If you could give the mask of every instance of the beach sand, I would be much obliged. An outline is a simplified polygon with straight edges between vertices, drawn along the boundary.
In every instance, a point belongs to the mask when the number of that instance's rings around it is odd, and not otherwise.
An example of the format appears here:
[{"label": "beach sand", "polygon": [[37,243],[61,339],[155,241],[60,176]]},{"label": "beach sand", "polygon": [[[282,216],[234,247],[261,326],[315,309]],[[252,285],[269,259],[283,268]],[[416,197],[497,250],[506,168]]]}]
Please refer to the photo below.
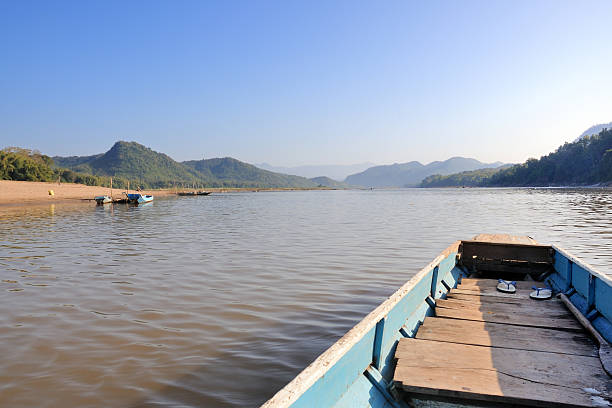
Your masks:
[{"label": "beach sand", "polygon": [[[0,180],[0,206],[9,206],[69,202],[81,202],[88,203],[83,199],[92,199],[96,196],[101,195],[110,195],[111,191],[110,188],[69,183],[45,182],[13,181],[7,180]],[[155,197],[161,196],[174,195],[174,190],[143,190],[143,193],[153,194]],[[121,189],[113,189],[113,196],[117,198],[122,196],[125,190]],[[53,196],[49,195],[49,190],[54,192]],[[129,192],[136,192],[132,190]]]},{"label": "beach sand", "polygon": [[[110,195],[111,191],[109,187],[90,186],[72,183],[42,182],[0,180],[0,207],[27,206],[56,203],[93,203],[94,196]],[[204,190],[215,193],[250,192],[281,191],[326,190],[330,188],[320,188],[207,188]],[[157,190],[142,190],[143,193],[155,195],[155,197],[172,196],[176,194],[176,189],[161,189]],[[114,188],[113,193],[114,198],[121,198],[125,190]],[[194,191],[194,189],[186,188],[182,191]],[[49,194],[49,190],[54,192],[53,196]],[[134,189],[129,193],[137,193]]]}]

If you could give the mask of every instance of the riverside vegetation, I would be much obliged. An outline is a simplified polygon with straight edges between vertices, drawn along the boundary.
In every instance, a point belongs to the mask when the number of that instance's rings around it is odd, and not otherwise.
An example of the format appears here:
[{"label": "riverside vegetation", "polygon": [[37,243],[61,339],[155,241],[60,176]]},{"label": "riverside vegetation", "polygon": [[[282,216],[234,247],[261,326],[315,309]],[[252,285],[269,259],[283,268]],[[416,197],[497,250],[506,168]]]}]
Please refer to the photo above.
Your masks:
[{"label": "riverside vegetation", "polygon": [[[68,169],[55,167],[52,158],[37,151],[15,147],[9,147],[0,151],[0,179],[5,180],[32,181],[40,181],[45,182],[58,181],[83,184],[94,186],[110,186],[110,177],[100,177],[89,174],[80,173]],[[126,181],[120,178],[115,179],[115,186],[122,188]]]},{"label": "riverside vegetation", "polygon": [[57,181],[79,183],[96,186],[109,186],[113,176],[113,187],[126,188],[129,179],[132,187],[151,188],[168,188],[181,185],[211,187],[286,188],[307,188],[328,187],[318,179],[314,181],[303,177],[281,174],[260,169],[254,166],[229,157],[180,162],[135,142],[127,142],[119,141],[106,153],[91,156],[51,157],[44,155],[37,151],[12,147],[2,150],[0,154],[0,179],[31,181]]},{"label": "riverside vegetation", "polygon": [[531,158],[524,163],[492,169],[484,169],[469,171],[448,175],[435,175],[425,178],[421,183],[421,187],[444,187],[459,186],[482,187],[533,186],[596,185],[594,184],[608,185],[612,183],[612,129],[605,129],[594,135],[586,135],[571,143],[566,143],[553,152],[538,159]]}]

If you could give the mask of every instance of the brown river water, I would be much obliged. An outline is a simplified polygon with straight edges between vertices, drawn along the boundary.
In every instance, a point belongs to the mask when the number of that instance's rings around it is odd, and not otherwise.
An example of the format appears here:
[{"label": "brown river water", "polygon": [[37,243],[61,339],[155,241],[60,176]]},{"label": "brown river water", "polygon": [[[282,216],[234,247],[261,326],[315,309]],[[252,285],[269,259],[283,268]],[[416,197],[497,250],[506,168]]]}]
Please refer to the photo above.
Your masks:
[{"label": "brown river water", "polygon": [[264,402],[363,317],[451,243],[484,232],[529,235],[540,242],[558,244],[605,273],[612,273],[612,189],[403,189],[399,190],[276,192],[216,194],[206,197],[165,198],[144,206],[53,205],[28,208],[0,208],[0,407],[254,407]]}]

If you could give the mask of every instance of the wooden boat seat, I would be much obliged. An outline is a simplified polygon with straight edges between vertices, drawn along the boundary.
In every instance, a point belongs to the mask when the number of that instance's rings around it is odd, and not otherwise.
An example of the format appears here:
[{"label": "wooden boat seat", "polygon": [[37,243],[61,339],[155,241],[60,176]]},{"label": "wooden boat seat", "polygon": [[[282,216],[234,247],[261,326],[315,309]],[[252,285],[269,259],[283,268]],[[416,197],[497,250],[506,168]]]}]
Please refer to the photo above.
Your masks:
[{"label": "wooden boat seat", "polygon": [[535,277],[543,275],[552,268],[552,260],[553,248],[548,245],[541,245],[531,238],[526,236],[513,236],[505,234],[479,234],[472,240],[462,241],[460,246],[461,258],[458,263],[473,273],[479,273],[483,278],[492,277],[508,277],[512,280],[521,280],[527,273]]},{"label": "wooden boat seat", "polygon": [[497,279],[464,279],[458,287],[450,291],[446,300],[436,300],[436,317],[427,317],[414,338],[404,338],[399,341],[395,355],[396,363],[393,386],[400,398],[413,403],[420,400],[435,400],[492,406],[537,406],[542,407],[589,406],[611,406],[612,402],[612,380],[603,369],[594,343],[579,323],[558,299],[539,301],[528,298],[532,286],[542,285],[536,282],[518,281],[516,294],[503,294],[495,290]]}]

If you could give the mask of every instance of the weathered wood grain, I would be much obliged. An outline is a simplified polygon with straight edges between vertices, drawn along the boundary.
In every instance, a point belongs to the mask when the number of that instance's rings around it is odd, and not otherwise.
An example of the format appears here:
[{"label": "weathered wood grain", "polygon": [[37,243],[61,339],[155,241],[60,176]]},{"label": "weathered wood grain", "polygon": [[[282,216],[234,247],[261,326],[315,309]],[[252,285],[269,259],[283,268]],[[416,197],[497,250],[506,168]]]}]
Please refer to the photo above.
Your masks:
[{"label": "weathered wood grain", "polygon": [[[443,299],[436,299],[435,317],[427,317],[413,339],[400,339],[395,356],[397,364],[394,376],[395,385],[413,397],[425,399],[431,398],[454,402],[476,403],[494,406],[498,404],[512,405],[560,407],[579,406],[612,406],[612,383],[599,360],[596,345],[581,325],[559,300],[536,301],[529,298],[533,286],[544,287],[541,282],[518,281],[516,294],[505,294],[496,290],[497,279],[465,279]],[[526,239],[520,242],[516,237],[486,235],[475,238],[482,242],[462,241],[460,262],[487,270],[498,265],[541,269],[551,266],[553,249]]]},{"label": "weathered wood grain", "polygon": [[413,396],[424,398],[429,397],[445,397],[454,403],[458,403],[462,399],[466,399],[468,403],[475,401],[489,403],[484,406],[519,406],[564,408],[569,407],[595,407],[592,400],[592,396],[586,392],[553,385],[546,385],[546,387],[533,387],[530,382],[494,371],[486,370],[468,370],[453,368],[436,368],[414,367],[410,369],[412,376],[408,379],[399,377],[395,382],[396,386]]},{"label": "weathered wood grain", "polygon": [[515,349],[590,356],[597,356],[597,350],[593,342],[583,334],[543,328],[536,328],[488,322],[428,317],[418,331],[415,338],[422,339],[476,345],[510,348]]},{"label": "weathered wood grain", "polygon": [[[395,356],[398,360],[395,379],[412,378],[411,368],[415,367],[430,368],[444,368],[474,370],[491,370],[532,382],[534,386],[553,385],[575,388],[583,388],[587,385],[602,392],[609,391],[612,385],[603,371],[599,362],[596,357],[561,354],[551,356],[551,353],[459,344],[407,338],[399,341]],[[466,380],[471,380],[466,376]]]},{"label": "weathered wood grain", "polygon": [[473,292],[465,293],[457,293],[457,289],[454,289],[447,294],[447,299],[460,301],[467,302],[474,304],[495,303],[499,303],[518,304],[523,303],[523,300],[517,297],[486,297],[482,296],[478,293]]},{"label": "weathered wood grain", "polygon": [[530,289],[519,289],[517,288],[515,293],[508,293],[500,292],[495,288],[469,287],[463,288],[461,284],[460,286],[452,291],[453,293],[458,294],[462,294],[484,296],[488,296],[506,298],[529,299],[529,294],[534,290]]},{"label": "weathered wood grain", "polygon": [[455,401],[459,399],[478,400],[486,402],[533,406],[595,406],[593,397],[602,398],[604,404],[612,399],[612,384],[602,368],[598,358],[590,356],[576,355],[461,344],[419,339],[400,339],[395,355],[397,364],[393,379],[396,386],[408,393],[427,396],[447,397]]},{"label": "weathered wood grain", "polygon": [[[525,303],[527,298],[518,296],[482,296],[481,294],[474,291],[464,291],[459,293],[457,289],[454,289],[447,294],[447,299],[469,302],[476,304],[497,303],[518,304]],[[545,301],[537,301],[529,298],[530,304],[536,305],[536,302],[549,305],[557,304],[562,307],[562,303],[558,300],[553,298]]]},{"label": "weathered wood grain", "polygon": [[[405,391],[411,394],[449,398],[453,402],[459,402],[460,397],[472,401],[481,401],[490,404],[508,406],[562,407],[583,407],[606,406],[594,404],[593,395],[583,390],[548,384],[543,386],[497,371],[482,369],[440,368],[410,367],[410,378],[398,377],[395,384]],[[400,369],[398,375],[402,375],[406,372]],[[436,383],[436,388],[431,386]]]},{"label": "weathered wood grain", "polygon": [[558,317],[548,316],[543,316],[536,314],[517,314],[516,311],[507,311],[491,309],[487,310],[479,310],[463,308],[463,309],[436,307],[436,317],[498,323],[521,326],[549,328],[563,330],[569,330],[579,332],[584,332],[584,328],[569,316]]},{"label": "weathered wood grain", "polygon": [[510,313],[556,317],[572,318],[573,315],[559,302],[529,301],[518,301],[513,303],[505,302],[497,302],[493,301],[487,302],[475,302],[461,299],[450,298],[446,299],[436,299],[436,307],[454,309],[461,309],[485,311],[502,311]]},{"label": "weathered wood grain", "polygon": [[[463,289],[474,288],[483,288],[496,289],[499,282],[497,279],[470,278],[469,278],[463,278],[459,287]],[[544,287],[547,285],[543,282],[529,281],[516,281],[516,289],[530,289],[534,286],[539,287]]]}]

